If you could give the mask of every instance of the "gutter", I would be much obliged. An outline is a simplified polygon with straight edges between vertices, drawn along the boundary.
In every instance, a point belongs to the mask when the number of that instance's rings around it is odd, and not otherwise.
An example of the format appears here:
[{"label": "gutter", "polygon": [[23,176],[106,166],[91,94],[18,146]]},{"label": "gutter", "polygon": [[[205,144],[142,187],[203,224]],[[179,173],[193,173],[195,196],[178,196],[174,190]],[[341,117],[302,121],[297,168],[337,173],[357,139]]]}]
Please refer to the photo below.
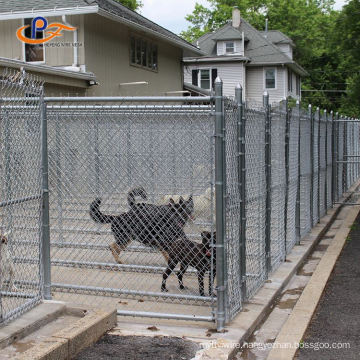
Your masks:
[{"label": "gutter", "polygon": [[185,63],[198,63],[217,62],[230,62],[241,61],[245,62],[249,61],[249,59],[245,57],[219,57],[221,58],[217,57],[208,58],[204,57],[202,58],[184,58],[183,61]]},{"label": "gutter", "polygon": [[92,6],[65,8],[59,8],[55,7],[54,9],[50,10],[49,9],[43,10],[38,10],[34,7],[32,10],[26,11],[8,12],[0,14],[0,20],[22,19],[27,18],[33,18],[34,16],[51,17],[55,16],[72,15],[89,14],[93,13],[97,13],[99,9],[98,5],[94,5],[96,6]]},{"label": "gutter", "polygon": [[83,80],[85,81],[96,80],[96,76],[92,73],[78,73],[44,65],[35,65],[26,63],[21,61],[3,58],[0,58],[0,65],[5,67],[18,68],[22,68],[29,71],[40,73],[65,77],[70,78]]},{"label": "gutter", "polygon": [[290,67],[294,70],[299,74],[303,76],[309,76],[309,73],[294,61],[291,61],[287,62],[262,62],[256,63],[250,62],[247,66],[251,67],[266,66],[282,66],[286,65]]},{"label": "gutter", "polygon": [[98,14],[116,22],[122,23],[128,26],[141,31],[151,34],[156,37],[164,40],[173,44],[174,44],[183,49],[189,50],[200,55],[205,55],[207,54],[198,49],[191,44],[187,44],[179,40],[174,39],[169,37],[154,30],[148,28],[139,24],[137,24],[131,21],[121,17],[113,14],[100,8],[99,7]]}]

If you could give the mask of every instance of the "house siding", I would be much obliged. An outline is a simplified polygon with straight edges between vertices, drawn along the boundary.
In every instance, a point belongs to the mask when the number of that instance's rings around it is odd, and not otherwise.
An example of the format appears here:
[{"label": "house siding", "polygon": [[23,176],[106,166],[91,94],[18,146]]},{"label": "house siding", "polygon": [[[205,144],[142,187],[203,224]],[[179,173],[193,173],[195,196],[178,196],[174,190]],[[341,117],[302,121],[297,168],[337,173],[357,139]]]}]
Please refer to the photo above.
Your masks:
[{"label": "house siding", "polygon": [[[62,36],[54,39],[48,44],[53,44],[54,46],[45,47],[45,54],[46,64],[52,66],[71,66],[74,62],[74,48],[71,46],[55,46],[56,44],[67,43],[74,43],[74,32],[70,31],[64,31]],[[73,16],[67,16],[65,20],[73,26],[77,28],[78,34],[78,42],[82,45],[79,48],[79,52],[78,65],[82,65],[85,64],[84,37],[83,15],[75,15]],[[52,17],[48,18],[49,22],[63,22],[61,17]]]},{"label": "house siding", "polygon": [[[0,21],[0,41],[1,45],[0,52],[0,57],[25,61],[24,44],[17,39],[16,34],[17,29],[23,25],[23,21],[21,18],[16,20],[10,20]],[[73,64],[73,47],[55,46],[45,46],[45,61],[46,65],[55,66],[68,66]],[[81,26],[81,17],[84,15],[79,15],[75,16],[68,16],[66,21],[78,28],[78,41],[83,43],[84,34],[83,33],[83,26]],[[60,43],[73,42],[73,32],[64,31],[62,36],[54,39],[48,44],[56,44]],[[85,64],[83,47],[79,47],[79,64]],[[49,23],[56,22],[62,22],[62,17],[47,17]]]},{"label": "house siding", "polygon": [[216,68],[218,77],[222,78],[223,84],[223,94],[226,96],[234,96],[235,92],[235,87],[239,84],[244,87],[243,78],[244,68],[243,63],[234,63],[232,64],[205,64],[200,66],[196,65],[188,65],[184,67],[184,82],[192,83],[192,70],[197,69],[197,70],[206,69],[211,69]]},{"label": "house siding", "polygon": [[265,67],[248,67],[246,75],[246,94],[247,100],[250,100],[260,102],[262,101],[262,97],[265,90],[265,81],[264,69],[269,68],[276,68],[276,89],[266,89],[268,91],[270,99],[270,103],[278,102],[284,99],[287,95],[286,88],[285,89],[286,83],[285,79],[286,73],[286,68],[279,66],[271,66]]},{"label": "house siding", "polygon": [[[87,71],[95,72],[99,85],[90,88],[88,94],[92,96],[98,96],[102,95],[113,96],[119,95],[123,96],[132,95],[163,95],[167,92],[174,91],[179,91],[183,89],[183,78],[181,65],[182,53],[181,49],[175,47],[140,33],[134,33],[127,27],[111,20],[105,19],[97,15],[89,15],[85,17],[85,51]],[[130,65],[130,35],[133,34],[139,36],[154,42],[158,45],[158,72],[151,71]],[[149,83],[148,85],[142,85],[120,86],[120,83],[138,82],[145,81]]]},{"label": "house siding", "polygon": [[293,59],[293,55],[292,48],[289,44],[278,44],[276,45],[280,50],[280,51],[288,56],[292,59]]},{"label": "house siding", "polygon": [[23,60],[23,56],[22,43],[17,39],[16,35],[16,31],[22,24],[22,20],[8,20],[4,21],[0,21],[0,41],[1,45],[0,50],[0,57],[4,57],[10,59]]}]

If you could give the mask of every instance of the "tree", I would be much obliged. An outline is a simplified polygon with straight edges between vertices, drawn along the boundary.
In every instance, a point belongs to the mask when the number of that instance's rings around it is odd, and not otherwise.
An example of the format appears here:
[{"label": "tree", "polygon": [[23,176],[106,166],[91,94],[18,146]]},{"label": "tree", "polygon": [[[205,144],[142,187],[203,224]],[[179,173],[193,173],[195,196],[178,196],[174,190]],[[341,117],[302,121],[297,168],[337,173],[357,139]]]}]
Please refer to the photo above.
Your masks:
[{"label": "tree", "polygon": [[336,23],[336,35],[335,37],[337,46],[336,49],[339,54],[341,54],[341,60],[339,63],[339,69],[344,75],[347,85],[347,96],[343,98],[341,111],[350,116],[355,117],[360,117],[360,0],[352,0],[346,5],[345,5]]},{"label": "tree", "polygon": [[127,7],[132,10],[136,10],[140,8],[142,5],[141,0],[115,0],[117,1],[123,5]]}]

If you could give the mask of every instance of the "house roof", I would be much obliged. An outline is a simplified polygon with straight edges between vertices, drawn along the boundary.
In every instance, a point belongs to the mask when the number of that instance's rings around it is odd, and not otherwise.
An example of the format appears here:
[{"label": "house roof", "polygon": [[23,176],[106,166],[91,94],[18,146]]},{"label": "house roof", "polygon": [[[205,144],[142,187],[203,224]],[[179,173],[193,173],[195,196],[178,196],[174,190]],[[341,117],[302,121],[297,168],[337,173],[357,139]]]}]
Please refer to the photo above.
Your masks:
[{"label": "house roof", "polygon": [[271,30],[267,31],[260,31],[261,34],[274,44],[289,44],[294,47],[295,47],[295,43],[293,42],[291,38],[290,38],[286,35],[280,31],[276,30]]},{"label": "house roof", "polygon": [[233,37],[236,33],[241,38],[242,31],[246,35],[245,40],[248,40],[245,45],[245,57],[249,59],[249,63],[248,66],[273,65],[288,65],[297,73],[301,75],[307,75],[307,72],[299,65],[288,56],[281,51],[272,41],[271,39],[273,39],[285,41],[288,37],[280,32],[271,31],[271,37],[264,38],[263,32],[258,31],[245,20],[241,17],[241,23],[239,27],[235,28],[232,26],[231,22],[226,24],[216,32],[208,33],[199,38],[197,42],[198,42],[200,49],[204,51],[207,55],[212,57],[217,56],[216,41],[218,41],[218,36],[223,37],[230,33]]},{"label": "house roof", "polygon": [[0,20],[33,17],[34,15],[51,16],[93,13],[98,13],[98,14],[126,24],[161,38],[193,53],[199,55],[203,54],[198,48],[175,34],[135,12],[113,0],[30,0],[24,1],[4,0],[0,0]]}]

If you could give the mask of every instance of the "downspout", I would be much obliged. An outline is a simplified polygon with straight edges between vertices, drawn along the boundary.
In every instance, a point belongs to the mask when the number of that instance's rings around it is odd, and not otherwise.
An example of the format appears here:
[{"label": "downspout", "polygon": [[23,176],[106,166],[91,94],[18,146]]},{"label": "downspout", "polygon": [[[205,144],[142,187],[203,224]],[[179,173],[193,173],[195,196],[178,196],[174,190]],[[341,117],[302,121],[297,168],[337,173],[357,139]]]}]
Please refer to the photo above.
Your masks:
[{"label": "downspout", "polygon": [[[79,67],[79,49],[76,45],[78,42],[78,32],[77,27],[76,30],[73,31],[73,40],[74,44],[73,49],[73,62],[72,66],[75,67]],[[66,15],[63,15],[62,18],[63,23],[64,23],[69,26],[74,27],[76,26],[74,26],[67,22],[66,17]]]},{"label": "downspout", "polygon": [[287,97],[287,84],[286,80],[287,76],[287,72],[285,66],[285,64],[282,64],[283,69],[284,73],[284,98],[286,101]]}]

